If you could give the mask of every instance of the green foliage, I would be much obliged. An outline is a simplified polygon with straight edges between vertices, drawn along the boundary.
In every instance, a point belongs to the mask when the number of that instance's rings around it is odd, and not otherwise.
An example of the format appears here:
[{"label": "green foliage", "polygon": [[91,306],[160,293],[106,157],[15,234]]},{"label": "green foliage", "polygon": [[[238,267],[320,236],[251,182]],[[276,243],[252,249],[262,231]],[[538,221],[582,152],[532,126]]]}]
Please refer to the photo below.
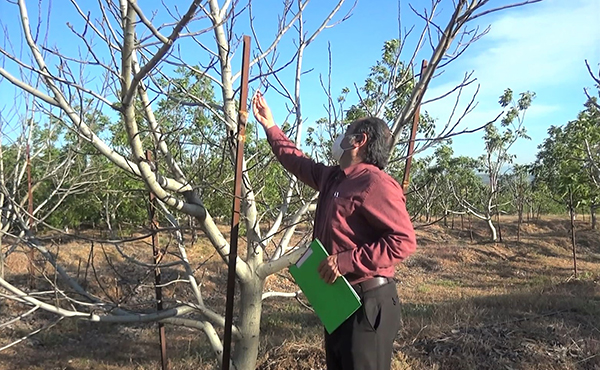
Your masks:
[{"label": "green foliage", "polygon": [[[174,75],[170,80],[162,79],[160,83],[163,89],[168,93],[167,97],[158,102],[156,117],[163,128],[163,137],[175,160],[182,165],[182,171],[188,176],[188,180],[197,186],[198,193],[211,214],[215,216],[224,216],[231,212],[231,197],[233,193],[233,164],[231,160],[231,149],[233,145],[224,128],[224,124],[217,115],[219,103],[215,98],[213,87],[209,79],[194,71],[184,68],[177,68]],[[170,170],[161,154],[157,152],[158,173],[169,174]]]},{"label": "green foliage", "polygon": [[508,108],[503,117],[499,127],[494,124],[487,125],[484,132],[485,152],[480,158],[482,165],[482,172],[486,173],[490,178],[490,186],[493,192],[496,190],[498,177],[503,166],[507,164],[511,164],[516,155],[508,153],[511,146],[519,139],[530,139],[523,124],[525,113],[530,106],[532,101],[535,97],[535,93],[527,91],[520,94],[520,98],[516,101],[513,100],[513,93],[511,89],[506,89],[498,101],[502,108]]},{"label": "green foliage", "polygon": [[[347,87],[342,89],[340,95],[335,100],[337,105],[330,104],[328,117],[321,118],[315,122],[315,128],[308,128],[305,142],[313,156],[319,160],[333,164],[330,151],[331,144],[334,139],[345,131],[345,126],[355,120],[369,116],[379,117],[388,122],[393,122],[400,113],[409,100],[414,84],[414,77],[411,70],[400,59],[401,45],[399,40],[393,39],[385,42],[382,48],[381,59],[372,67],[360,90],[360,101],[344,109],[344,104],[350,91]],[[392,154],[387,171],[398,179],[402,174],[404,166],[401,160],[406,152],[406,144],[409,137],[410,127],[404,127],[402,138]],[[418,133],[425,138],[432,138],[435,132],[435,120],[426,112],[422,112],[420,118]]]},{"label": "green foliage", "polygon": [[[595,98],[589,100],[577,118],[563,127],[551,127],[534,166],[514,166],[511,172],[499,173],[516,158],[508,150],[516,140],[529,138],[523,124],[525,113],[535,97],[535,93],[523,92],[516,99],[511,89],[506,89],[498,101],[506,113],[498,125],[487,125],[484,132],[485,154],[476,159],[454,155],[450,142],[440,143],[433,155],[413,160],[410,190],[407,195],[408,206],[412,216],[441,217],[451,211],[464,211],[463,198],[475,209],[486,209],[493,193],[498,209],[505,213],[518,213],[529,207],[543,213],[559,211],[559,204],[547,201],[554,198],[564,204],[567,192],[572,191],[578,203],[586,205],[597,204],[599,195],[600,132],[599,115]],[[54,227],[89,225],[141,225],[147,222],[147,191],[139,180],[117,168],[86,141],[59,125],[60,116],[35,124],[32,134],[32,152],[38,153],[32,160],[35,205],[44,204],[40,213],[52,213],[44,220]],[[168,97],[157,102],[156,117],[163,129],[161,136],[192,183],[211,214],[218,217],[230,215],[233,180],[232,143],[218,114],[220,108],[210,79],[187,69],[178,68],[173,79],[159,81]],[[372,67],[362,87],[360,102],[344,109],[350,89],[344,88],[330,106],[332,114],[308,127],[305,143],[308,155],[319,161],[329,162],[331,142],[352,120],[377,113],[390,122],[397,116],[408,99],[413,85],[413,76],[399,59],[400,44],[397,39],[384,43],[380,60]],[[258,209],[266,220],[275,215],[285,196],[284,191],[290,175],[273,159],[268,142],[259,137],[256,125],[251,121],[247,128],[245,150],[250,180],[254,188]],[[130,150],[121,119],[113,120],[93,108],[92,101],[85,101],[82,118],[95,132],[106,137],[115,149],[126,156]],[[3,147],[4,164],[8,187],[16,186],[19,202],[24,205],[27,191],[26,182],[13,183],[15,174],[22,170],[23,151],[14,143]],[[155,149],[143,107],[138,99],[136,106],[140,136],[146,149]],[[405,167],[402,158],[405,148],[399,144],[387,170],[399,179]],[[434,135],[435,121],[424,111],[419,128],[420,135],[426,138]],[[48,177],[53,165],[72,157],[72,165],[67,172],[58,170]],[[156,164],[160,174],[171,175],[165,159],[157,152]],[[308,199],[314,191],[299,184],[301,198]],[[67,189],[75,189],[56,210],[52,210]],[[282,129],[291,132],[291,126],[285,122]],[[292,202],[289,211],[295,211],[299,205]],[[489,183],[484,182],[483,172],[489,179]],[[536,176],[532,183],[530,172]],[[403,135],[408,138],[408,127]]]},{"label": "green foliage", "polygon": [[464,156],[455,156],[450,144],[438,147],[433,155],[413,162],[411,177],[410,189],[407,195],[407,205],[412,216],[424,216],[426,221],[430,221],[432,217],[442,217],[450,211],[464,211],[459,199],[467,198],[476,205],[480,205],[483,200],[485,186],[477,171],[479,164],[478,160]]},{"label": "green foliage", "polygon": [[600,112],[590,99],[585,105],[585,109],[579,114],[576,120],[570,122],[563,127],[551,126],[548,130],[549,137],[540,145],[534,168],[535,179],[538,186],[545,185],[552,190],[555,200],[568,206],[576,208],[579,204],[590,205],[598,204],[600,192],[599,185],[600,173],[598,165],[600,164]]},{"label": "green foliage", "polygon": [[[473,213],[476,208],[481,218],[487,220],[494,242],[497,237],[496,230],[492,223],[492,216],[505,212],[505,205],[511,203],[502,201],[503,190],[500,183],[501,172],[506,165],[511,165],[516,155],[509,152],[513,144],[520,139],[530,139],[523,124],[526,112],[536,94],[528,91],[521,93],[519,99],[515,102],[512,90],[507,88],[499,99],[500,106],[506,110],[499,126],[492,123],[485,127],[484,132],[485,152],[480,158],[481,172],[488,177],[487,191],[479,207],[467,206]],[[522,214],[522,200],[520,196],[518,204]],[[473,203],[468,199],[464,198],[466,202]]]}]

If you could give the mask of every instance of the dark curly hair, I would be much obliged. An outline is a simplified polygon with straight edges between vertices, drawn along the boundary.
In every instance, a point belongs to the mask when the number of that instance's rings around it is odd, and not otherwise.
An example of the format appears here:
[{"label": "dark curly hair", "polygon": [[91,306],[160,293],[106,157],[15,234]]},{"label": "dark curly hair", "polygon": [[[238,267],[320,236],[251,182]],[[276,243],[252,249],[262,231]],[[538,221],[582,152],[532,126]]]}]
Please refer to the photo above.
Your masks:
[{"label": "dark curly hair", "polygon": [[382,170],[387,166],[390,152],[391,134],[389,127],[387,125],[382,119],[374,117],[368,117],[359,119],[353,122],[354,126],[353,134],[361,134],[365,133],[367,136],[367,141],[363,159],[365,163],[373,164]]}]

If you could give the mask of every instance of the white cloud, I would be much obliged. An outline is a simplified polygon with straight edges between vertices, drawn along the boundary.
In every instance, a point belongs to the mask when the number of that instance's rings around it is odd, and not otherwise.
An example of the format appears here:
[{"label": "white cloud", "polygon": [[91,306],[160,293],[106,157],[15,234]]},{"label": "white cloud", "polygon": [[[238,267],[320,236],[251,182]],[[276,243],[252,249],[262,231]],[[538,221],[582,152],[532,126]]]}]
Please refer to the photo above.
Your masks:
[{"label": "white cloud", "polygon": [[554,113],[560,110],[560,107],[556,105],[538,104],[533,104],[527,111],[527,115],[529,119],[536,118],[541,118],[546,117],[552,113]]},{"label": "white cloud", "polygon": [[515,86],[515,89],[528,89],[553,86],[570,81],[581,76],[585,70],[584,59],[595,61],[600,60],[600,4],[599,0],[576,1],[555,1],[542,2],[539,7],[533,5],[520,11],[515,11],[494,20],[489,34],[482,40],[489,45],[485,50],[469,60],[467,66],[475,70],[478,78],[484,85],[492,85]]},{"label": "white cloud", "polygon": [[[476,99],[479,103],[476,109],[463,120],[458,130],[467,128],[472,129],[493,119],[502,110],[498,103],[498,98],[506,88],[511,88],[517,99],[520,92],[528,90],[536,92],[537,96],[527,114],[525,125],[534,139],[529,145],[528,152],[540,142],[549,124],[562,124],[575,117],[585,99],[581,87],[592,85],[584,63],[585,58],[594,66],[600,62],[600,0],[546,0],[541,3],[498,13],[496,18],[484,18],[479,25],[484,29],[491,22],[491,30],[458,60],[453,63],[439,79],[433,81],[427,93],[426,100],[448,92],[462,80],[464,72],[474,70],[477,82],[464,89],[457,113],[462,111],[480,83],[480,90]],[[454,106],[455,95],[429,104],[424,107],[432,116],[439,119],[438,128],[445,124]],[[480,133],[455,139],[455,151],[477,157],[481,152]]]},{"label": "white cloud", "polygon": [[577,80],[588,78],[584,63],[585,58],[593,64],[600,62],[600,0],[579,0],[567,1],[547,0],[540,5],[536,4],[520,8],[508,13],[500,13],[498,19],[486,19],[492,23],[490,32],[474,45],[475,49],[467,52],[462,58],[455,62],[440,79],[444,81],[441,85],[434,81],[429,96],[434,96],[455,86],[465,71],[475,70],[474,76],[482,86],[481,93],[499,95],[507,86],[517,91],[554,87]]}]

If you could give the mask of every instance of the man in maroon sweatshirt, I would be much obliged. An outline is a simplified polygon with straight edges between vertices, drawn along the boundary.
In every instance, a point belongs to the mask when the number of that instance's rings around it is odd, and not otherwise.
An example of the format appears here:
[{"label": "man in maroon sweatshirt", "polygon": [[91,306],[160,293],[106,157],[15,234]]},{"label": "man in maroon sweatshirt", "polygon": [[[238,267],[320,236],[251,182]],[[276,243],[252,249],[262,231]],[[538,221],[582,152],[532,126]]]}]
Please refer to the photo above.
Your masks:
[{"label": "man in maroon sweatshirt", "polygon": [[400,305],[394,280],[395,266],[416,250],[415,233],[406,208],[404,195],[398,183],[383,170],[387,164],[390,149],[391,133],[385,122],[377,118],[365,118],[354,121],[349,125],[345,134],[337,138],[332,147],[332,154],[340,165],[328,166],[315,162],[306,156],[291,142],[274,122],[271,112],[263,96],[258,92],[253,99],[253,113],[264,128],[269,142],[276,157],[284,167],[301,181],[320,192],[315,216],[313,237],[320,240],[330,255],[319,267],[319,273],[326,282],[333,283],[339,276],[345,276],[361,298],[363,306],[331,334],[325,333],[327,370],[390,370],[393,342],[400,326]]}]

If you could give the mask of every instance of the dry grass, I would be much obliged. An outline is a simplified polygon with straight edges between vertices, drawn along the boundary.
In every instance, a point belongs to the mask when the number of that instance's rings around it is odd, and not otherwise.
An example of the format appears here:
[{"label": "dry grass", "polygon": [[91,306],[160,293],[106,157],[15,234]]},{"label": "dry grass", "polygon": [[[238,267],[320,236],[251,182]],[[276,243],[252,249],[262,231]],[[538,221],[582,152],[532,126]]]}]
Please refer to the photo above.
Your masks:
[{"label": "dry grass", "polygon": [[[419,251],[397,269],[398,290],[403,302],[403,326],[396,340],[395,370],[456,369],[565,369],[569,370],[600,369],[600,232],[592,230],[583,222],[578,223],[578,279],[574,279],[567,220],[556,217],[524,225],[521,243],[515,242],[516,224],[513,218],[502,219],[503,243],[487,243],[484,224],[474,224],[472,243],[468,231],[435,226],[419,229]],[[103,325],[64,320],[55,327],[0,353],[0,369],[160,369],[156,327],[152,325]],[[262,335],[259,370],[296,369],[323,369],[322,328],[314,314],[292,299],[270,299],[265,302],[262,320]],[[88,269],[87,278],[91,290],[100,295],[109,295],[127,305],[150,309],[153,290],[142,270],[131,266],[106,246],[95,245],[96,273]],[[167,327],[168,347],[171,369],[212,369],[216,364],[202,333],[177,327]],[[205,294],[212,307],[223,307],[224,269],[205,240],[190,249],[190,260],[203,262],[195,266]],[[62,241],[59,255],[63,264],[83,281],[90,245],[72,241]],[[35,314],[18,323],[0,330],[0,346],[18,338],[54,319],[50,314]],[[8,262],[8,275],[11,280],[26,282],[26,257],[22,254],[13,254]],[[292,291],[295,287],[284,277],[268,278],[266,289]],[[0,317],[7,318],[25,310],[15,303],[0,300]],[[149,247],[141,243],[126,246],[128,253],[142,255]],[[187,294],[185,288],[169,287],[167,294],[183,297]],[[125,278],[138,280],[137,289],[121,282]],[[179,271],[164,269],[165,277],[176,277]],[[118,275],[111,268],[111,264],[122,273]],[[111,258],[112,263],[105,262],[105,255]],[[38,288],[45,286],[40,279]]]}]

